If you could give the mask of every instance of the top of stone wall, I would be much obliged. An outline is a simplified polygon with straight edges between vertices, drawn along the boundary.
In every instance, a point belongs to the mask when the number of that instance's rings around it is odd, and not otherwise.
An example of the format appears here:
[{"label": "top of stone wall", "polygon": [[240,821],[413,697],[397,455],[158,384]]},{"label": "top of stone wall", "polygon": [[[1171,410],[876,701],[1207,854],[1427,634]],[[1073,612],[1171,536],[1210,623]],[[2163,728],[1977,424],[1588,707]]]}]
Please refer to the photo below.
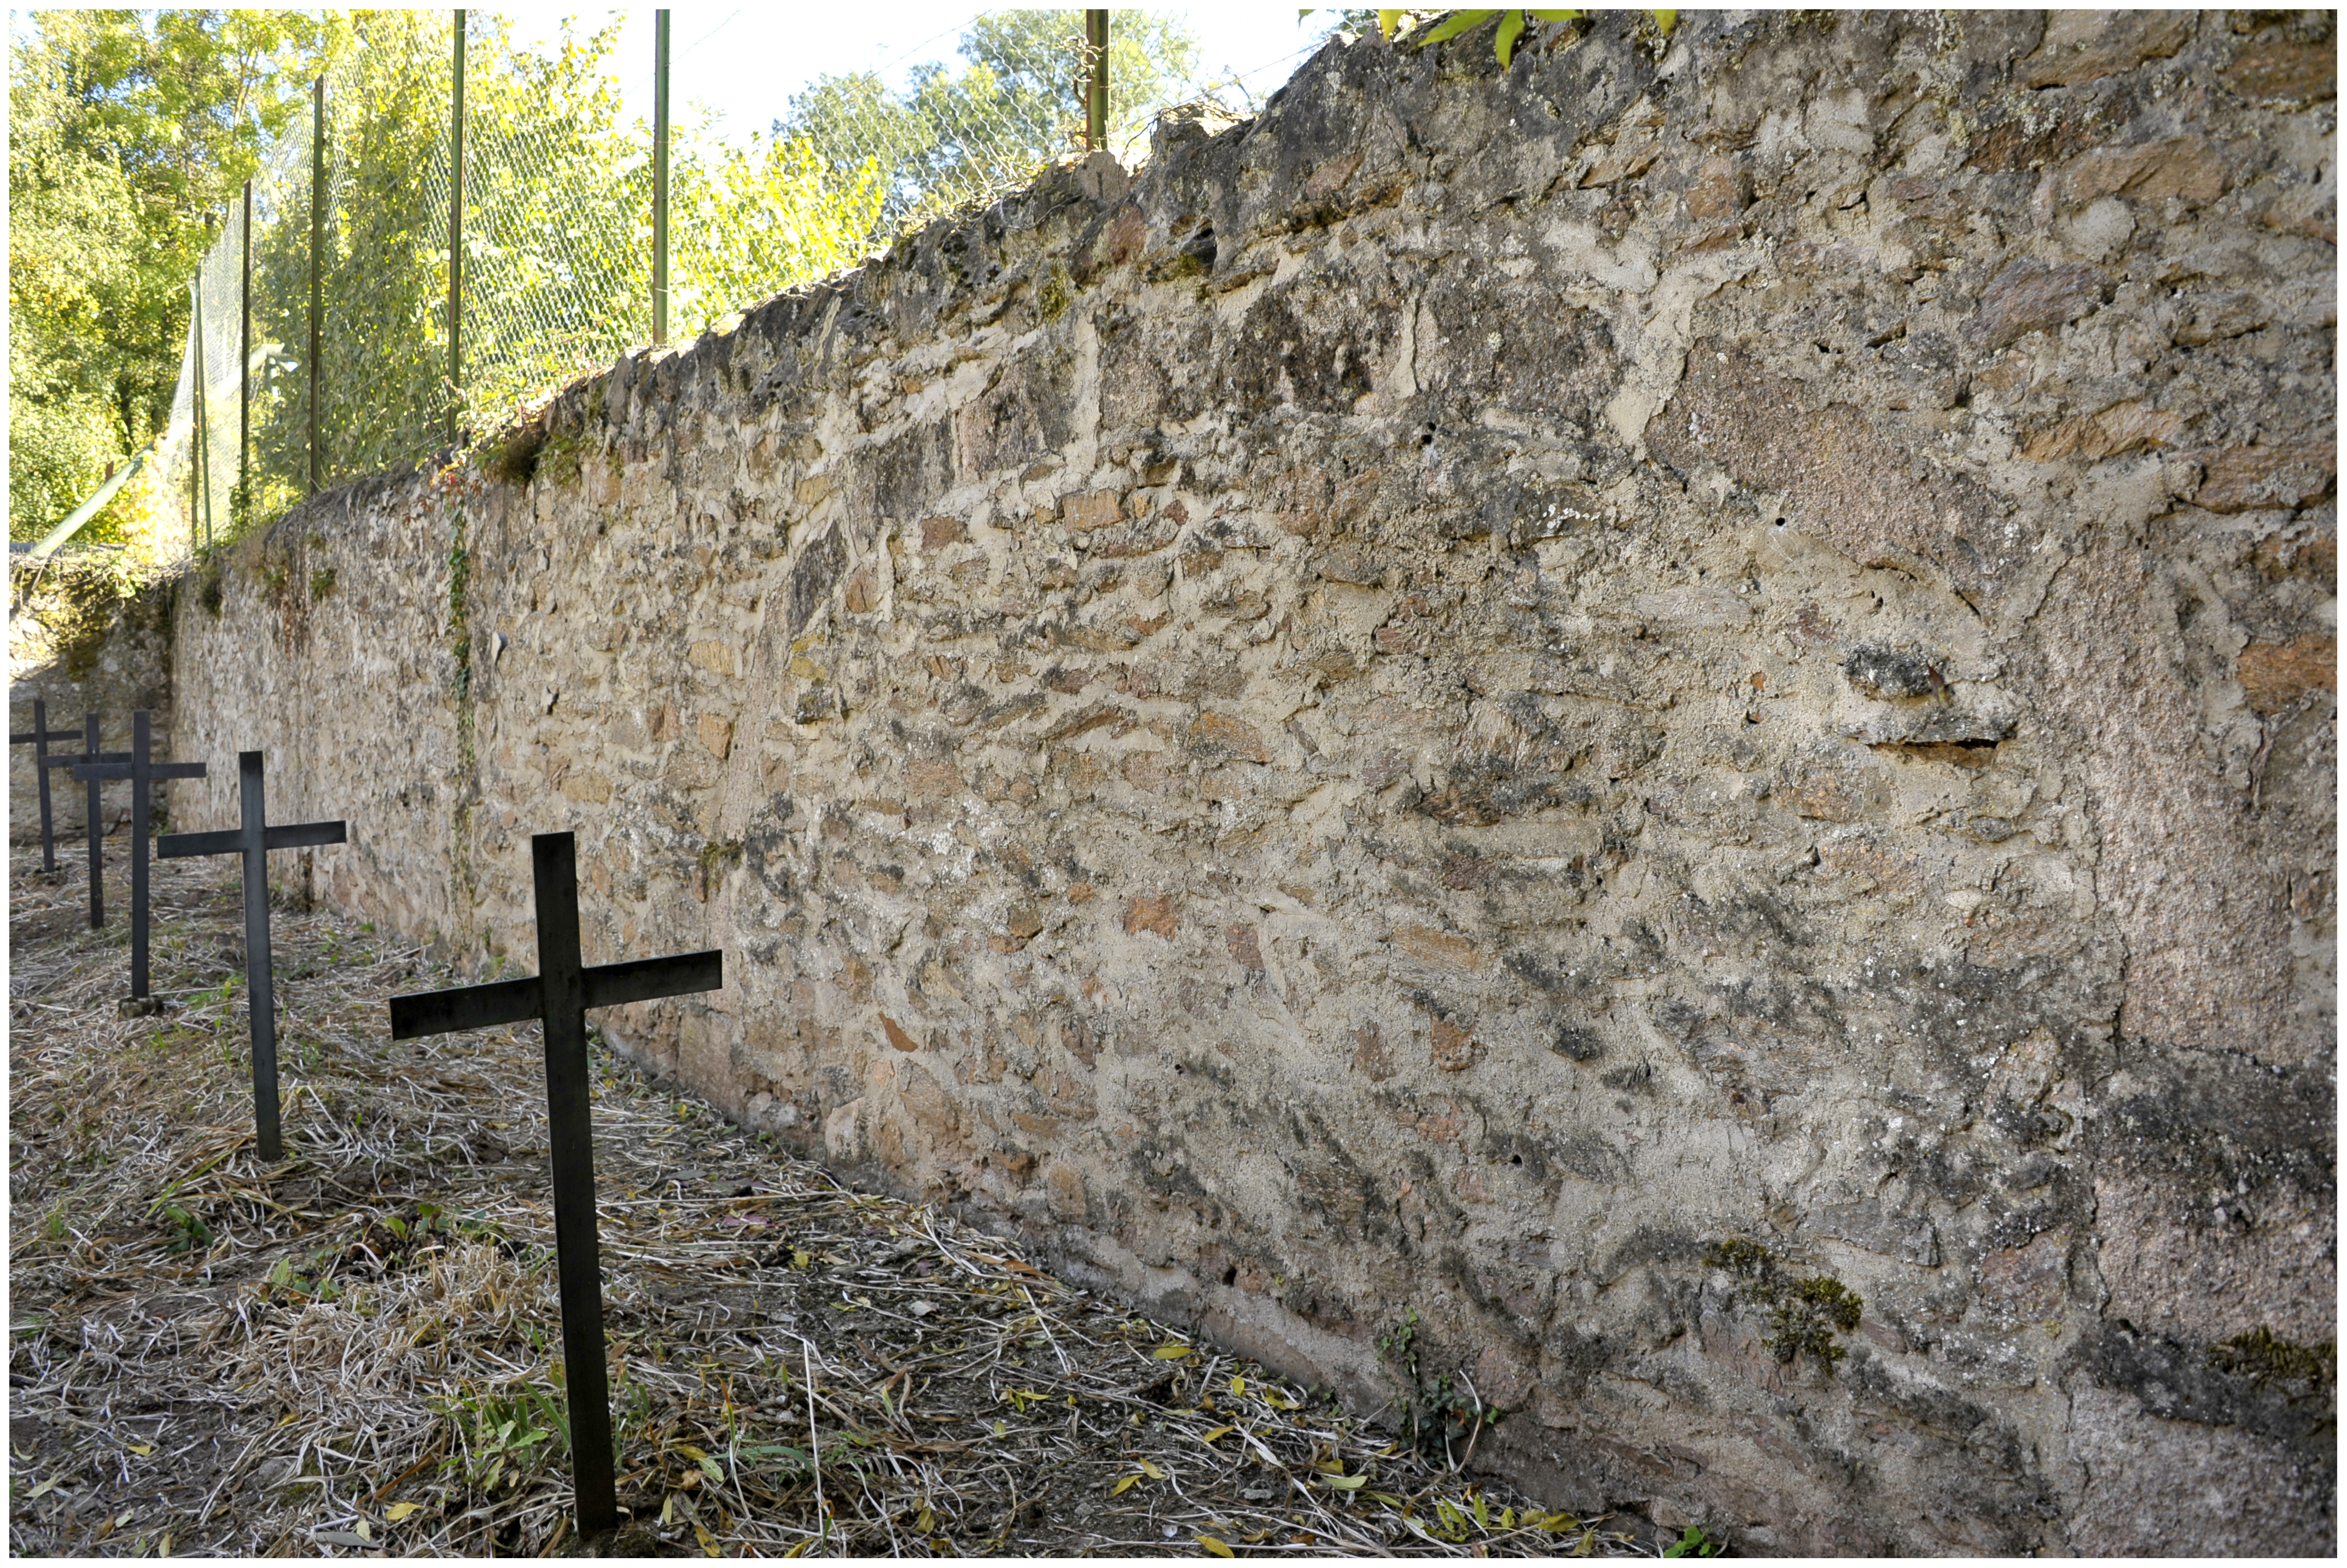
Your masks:
[{"label": "top of stone wall", "polygon": [[[1896,182],[1888,196],[1910,208],[1945,210],[2031,200],[2091,224],[2095,201],[2114,195],[2203,204],[2269,174],[2288,154],[2229,122],[2240,109],[2307,108],[2334,94],[2328,28],[2252,13],[1897,13],[1870,15],[1733,12],[1686,14],[1665,47],[1636,13],[1601,15],[1584,34],[1560,30],[1502,70],[1481,32],[1424,51],[1396,47],[1375,36],[1329,43],[1254,118],[1228,125],[1210,111],[1174,110],[1159,124],[1150,159],[1132,176],[1103,153],[1049,169],[1028,188],[935,220],[859,268],[774,298],[679,349],[642,350],[564,390],[550,410],[550,427],[575,426],[590,409],[642,440],[729,379],[749,390],[758,406],[850,382],[865,364],[934,334],[972,330],[1021,311],[1046,320],[1112,268],[1133,267],[1151,282],[1194,276],[1205,301],[1276,272],[1284,239],[1399,202],[1464,214],[1501,204],[1534,209],[1558,190],[1635,180],[1660,161],[1684,208],[1660,248],[1617,235],[1615,287],[1654,288],[1667,255],[1762,239],[1821,193],[1774,188],[1797,168],[1813,180],[1839,157],[1860,182],[1835,200],[1869,200],[1862,170],[1885,127],[1926,98],[1950,108],[1964,144],[1955,177]],[[1942,272],[1942,313],[1963,320],[1954,356],[1983,360],[2026,333],[2096,307],[2135,279],[2034,258],[2024,244],[1992,244],[1924,263]],[[2327,194],[2282,184],[2253,213],[2268,230],[2328,239]],[[2169,58],[2191,65],[2191,90],[2146,96],[2136,67]],[[1777,262],[1804,268],[1897,264],[1894,258],[1810,249]]]}]

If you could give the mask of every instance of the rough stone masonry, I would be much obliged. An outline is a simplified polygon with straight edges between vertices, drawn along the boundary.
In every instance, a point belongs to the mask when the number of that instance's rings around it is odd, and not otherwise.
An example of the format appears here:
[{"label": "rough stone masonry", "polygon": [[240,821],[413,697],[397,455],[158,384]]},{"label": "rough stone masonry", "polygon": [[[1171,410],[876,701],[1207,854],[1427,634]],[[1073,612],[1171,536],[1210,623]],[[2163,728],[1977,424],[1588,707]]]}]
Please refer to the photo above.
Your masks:
[{"label": "rough stone masonry", "polygon": [[[2328,1551],[2334,1514],[2335,105],[2331,21],[2306,13],[1688,14],[1667,41],[1630,13],[1540,32],[1502,72],[1487,30],[1425,53],[1335,44],[1251,121],[1170,116],[1137,176],[1100,157],[901,241],[884,259],[574,385],[471,466],[376,479],[308,504],[177,601],[179,754],[266,745],[285,813],[348,816],[353,845],[316,863],[317,891],[471,958],[528,965],[528,835],[579,832],[591,960],[722,945],[728,989],[618,1020],[614,1035],[730,1112],[870,1182],[966,1205],[1090,1280],[1374,1406],[1398,1393],[1376,1341],[1413,1311],[1423,1396],[1503,1412],[1473,1453],[1562,1506],[1630,1505],[1766,1552]],[[220,768],[182,825],[232,819]]]}]

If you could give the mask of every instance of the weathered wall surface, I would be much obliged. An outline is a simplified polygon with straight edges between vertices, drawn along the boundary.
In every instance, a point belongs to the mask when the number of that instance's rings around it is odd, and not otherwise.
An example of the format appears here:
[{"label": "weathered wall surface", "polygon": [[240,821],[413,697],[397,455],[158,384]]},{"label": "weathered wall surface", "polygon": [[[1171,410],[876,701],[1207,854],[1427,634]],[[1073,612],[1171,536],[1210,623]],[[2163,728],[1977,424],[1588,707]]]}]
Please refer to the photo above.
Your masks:
[{"label": "weathered wall surface", "polygon": [[[114,572],[67,559],[42,569],[20,564],[12,570],[9,732],[31,733],[35,700],[45,702],[49,728],[73,731],[77,740],[53,743],[52,753],[77,749],[87,712],[99,711],[103,748],[118,751],[129,747],[131,711],[145,708],[152,713],[152,741],[158,758],[170,760],[172,625],[178,589],[169,583],[127,598]],[[38,843],[39,814],[34,746],[9,746],[8,766],[9,832],[16,843]],[[61,840],[84,831],[87,785],[73,784],[66,770],[51,770],[53,825]],[[128,820],[131,790],[126,783],[103,786],[100,816],[114,829]],[[156,810],[167,811],[172,787],[168,782],[154,785]]]},{"label": "weathered wall surface", "polygon": [[1373,1336],[1415,1308],[1428,1374],[1459,1368],[1505,1417],[1478,1451],[1560,1503],[1706,1520],[1754,1550],[2295,1552],[2332,1541],[2330,1393],[2288,1383],[2288,1350],[2334,1339],[2334,112],[2328,21],[2169,13],[1687,18],[1660,58],[1623,16],[1499,72],[1486,35],[1419,56],[1370,41],[1326,52],[1255,121],[1170,126],[1137,182],[1102,161],[920,236],[863,271],[574,388],[493,466],[327,497],[247,549],[212,614],[180,615],[178,696],[199,755],[266,743],[279,814],[348,815],[354,844],[316,856],[320,890],[464,953],[529,957],[528,835],[578,830],[591,958],[723,946],[727,990],[612,1020],[613,1032],[725,1107],[879,1183],[965,1202],[1097,1281],[1369,1401],[1385,1397]]}]

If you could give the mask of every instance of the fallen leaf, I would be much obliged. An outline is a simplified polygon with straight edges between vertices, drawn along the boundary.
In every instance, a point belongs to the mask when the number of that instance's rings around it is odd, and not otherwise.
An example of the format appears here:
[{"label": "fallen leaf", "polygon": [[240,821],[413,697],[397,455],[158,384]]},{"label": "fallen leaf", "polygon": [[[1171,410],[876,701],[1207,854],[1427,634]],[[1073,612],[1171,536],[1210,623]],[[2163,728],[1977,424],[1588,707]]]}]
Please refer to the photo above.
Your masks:
[{"label": "fallen leaf", "polygon": [[1208,1552],[1219,1557],[1231,1558],[1235,1555],[1230,1547],[1213,1535],[1201,1535],[1197,1538],[1200,1544]]},{"label": "fallen leaf", "polygon": [[1189,1355],[1193,1348],[1189,1346],[1177,1344],[1158,1347],[1152,1353],[1153,1359],[1169,1360],[1181,1358]]},{"label": "fallen leaf", "polygon": [[1112,1496],[1122,1495],[1136,1484],[1141,1478],[1139,1475],[1128,1474],[1116,1481],[1111,1489]]},{"label": "fallen leaf", "polygon": [[384,1520],[390,1523],[398,1523],[422,1511],[425,1505],[415,1501],[403,1501],[393,1505],[384,1511]]},{"label": "fallen leaf", "polygon": [[126,1448],[128,1452],[143,1458],[150,1455],[153,1450],[151,1445],[144,1444],[126,1444]]},{"label": "fallen leaf", "polygon": [[1210,1444],[1235,1430],[1233,1425],[1224,1425],[1212,1430],[1202,1435],[1200,1441]]},{"label": "fallen leaf", "polygon": [[1323,1479],[1327,1485],[1334,1489],[1349,1491],[1358,1491],[1363,1487],[1367,1478],[1362,1476],[1343,1477],[1337,1476],[1324,1476]]},{"label": "fallen leaf", "polygon": [[1153,1461],[1143,1458],[1138,1462],[1143,1472],[1146,1474],[1150,1479],[1161,1481],[1165,1479],[1163,1471]]},{"label": "fallen leaf", "polygon": [[721,1554],[720,1545],[704,1526],[696,1523],[695,1528],[696,1536],[706,1555],[715,1558]]}]

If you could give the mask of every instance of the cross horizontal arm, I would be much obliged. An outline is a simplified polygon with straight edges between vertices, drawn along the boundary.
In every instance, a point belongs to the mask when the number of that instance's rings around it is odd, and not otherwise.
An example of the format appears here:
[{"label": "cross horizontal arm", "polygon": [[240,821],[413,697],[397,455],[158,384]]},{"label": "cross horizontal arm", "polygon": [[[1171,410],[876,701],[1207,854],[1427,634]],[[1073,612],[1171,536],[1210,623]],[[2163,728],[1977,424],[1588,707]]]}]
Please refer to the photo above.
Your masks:
[{"label": "cross horizontal arm", "polygon": [[391,998],[392,1038],[396,1040],[527,1021],[540,1018],[543,1009],[539,979],[534,977]]},{"label": "cross horizontal arm", "polygon": [[[101,764],[76,763],[73,776],[77,781],[133,779],[136,775],[136,763],[105,763]],[[207,776],[206,764],[200,762],[150,764],[146,775],[151,780],[203,778]]]},{"label": "cross horizontal arm", "polygon": [[719,989],[723,987],[723,950],[707,950],[689,954],[630,961],[586,968],[581,975],[587,1009],[600,1008]]},{"label": "cross horizontal arm", "polygon": [[12,733],[9,738],[9,744],[26,743],[36,743],[45,739],[53,742],[82,739],[81,732],[64,730],[51,730],[44,733],[40,732],[27,732]]},{"label": "cross horizontal arm", "polygon": [[338,820],[303,824],[272,825],[265,829],[264,848],[272,850],[346,843],[346,823]]},{"label": "cross horizontal arm", "polygon": [[157,858],[191,857],[242,852],[246,845],[242,828],[213,831],[164,835],[156,841]]},{"label": "cross horizontal arm", "polygon": [[134,760],[133,753],[128,752],[101,752],[93,756],[89,753],[53,755],[42,759],[45,765],[52,768],[85,765],[94,762],[107,764],[128,764]]}]

